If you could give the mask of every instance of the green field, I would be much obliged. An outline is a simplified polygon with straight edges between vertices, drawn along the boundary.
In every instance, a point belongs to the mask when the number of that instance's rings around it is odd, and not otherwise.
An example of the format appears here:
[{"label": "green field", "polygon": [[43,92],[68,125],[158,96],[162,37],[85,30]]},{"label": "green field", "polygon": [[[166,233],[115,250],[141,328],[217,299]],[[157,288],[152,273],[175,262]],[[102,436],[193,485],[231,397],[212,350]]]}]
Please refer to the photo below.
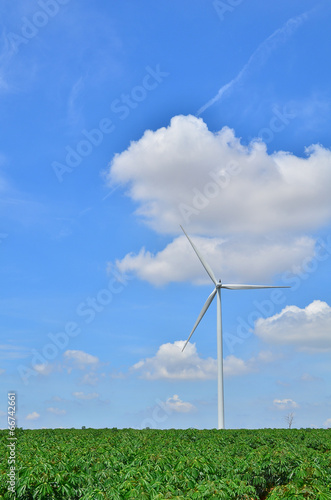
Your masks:
[{"label": "green field", "polygon": [[[190,498],[194,499],[209,498],[229,500],[234,499],[331,499],[331,430],[300,429],[224,430],[186,430],[82,429],[28,430],[16,429],[16,499],[45,499],[138,499]],[[15,498],[8,491],[9,451],[7,430],[0,432],[1,475],[0,499]]]}]

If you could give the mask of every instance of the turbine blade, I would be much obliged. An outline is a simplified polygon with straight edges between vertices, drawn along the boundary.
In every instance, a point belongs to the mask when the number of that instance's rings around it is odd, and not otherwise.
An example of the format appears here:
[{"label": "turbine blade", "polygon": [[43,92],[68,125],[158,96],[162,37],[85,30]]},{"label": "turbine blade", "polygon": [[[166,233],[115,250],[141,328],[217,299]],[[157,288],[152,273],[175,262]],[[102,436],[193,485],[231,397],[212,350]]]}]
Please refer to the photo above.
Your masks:
[{"label": "turbine blade", "polygon": [[238,290],[253,289],[257,289],[276,288],[292,288],[289,286],[279,286],[259,285],[255,285],[235,284],[222,284],[221,287],[224,288],[232,290]]},{"label": "turbine blade", "polygon": [[183,352],[186,346],[197,327],[209,307],[215,296],[217,291],[216,287],[211,294],[210,294],[205,303],[201,311],[193,328],[182,350],[182,352]]},{"label": "turbine blade", "polygon": [[209,265],[203,258],[195,245],[189,237],[182,226],[180,225],[181,228],[184,233],[189,241],[191,245],[198,257],[203,266],[213,282],[214,282],[215,286],[219,283],[218,282],[212,270]]}]

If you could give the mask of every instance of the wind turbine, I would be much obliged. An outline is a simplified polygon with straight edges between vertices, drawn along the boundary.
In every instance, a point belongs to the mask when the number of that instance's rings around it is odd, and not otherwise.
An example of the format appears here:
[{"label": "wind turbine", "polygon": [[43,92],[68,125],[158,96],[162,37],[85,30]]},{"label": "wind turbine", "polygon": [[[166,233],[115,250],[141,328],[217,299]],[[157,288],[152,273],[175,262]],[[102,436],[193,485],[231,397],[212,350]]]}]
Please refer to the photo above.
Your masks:
[{"label": "wind turbine", "polygon": [[206,301],[186,342],[182,350],[183,351],[216,295],[217,295],[217,349],[218,371],[218,429],[224,429],[224,402],[223,379],[223,356],[222,333],[222,322],[221,299],[221,289],[223,288],[233,290],[260,289],[269,288],[291,288],[287,286],[250,285],[244,284],[222,284],[221,279],[218,282],[210,266],[204,259],[193,242],[189,237],[182,226],[180,226],[186,236],[204,268],[214,284],[215,288]]}]

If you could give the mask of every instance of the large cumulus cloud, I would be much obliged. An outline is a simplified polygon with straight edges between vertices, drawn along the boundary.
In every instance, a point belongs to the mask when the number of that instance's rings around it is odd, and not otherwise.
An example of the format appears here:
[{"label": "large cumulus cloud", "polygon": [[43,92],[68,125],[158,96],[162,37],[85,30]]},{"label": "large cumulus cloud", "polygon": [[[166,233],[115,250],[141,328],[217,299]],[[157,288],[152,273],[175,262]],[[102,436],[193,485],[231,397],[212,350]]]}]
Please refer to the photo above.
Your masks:
[{"label": "large cumulus cloud", "polygon": [[157,285],[173,281],[191,280],[197,282],[205,282],[204,272],[182,236],[178,236],[181,223],[191,235],[200,235],[195,239],[221,280],[242,281],[254,279],[260,281],[269,281],[277,274],[294,269],[313,257],[315,241],[309,234],[323,226],[331,219],[331,206],[329,199],[331,184],[331,151],[319,145],[307,147],[304,158],[282,150],[269,155],[264,143],[256,139],[246,146],[235,136],[234,131],[226,127],[219,131],[210,131],[202,119],[191,116],[175,116],[169,126],[154,131],[147,130],[141,139],[132,143],[127,150],[114,156],[108,174],[109,183],[124,186],[127,194],[137,205],[136,214],[157,232],[168,235],[174,239],[161,251],[152,252],[143,248],[136,254],[129,253],[116,263],[122,272],[131,271],[140,278]]}]

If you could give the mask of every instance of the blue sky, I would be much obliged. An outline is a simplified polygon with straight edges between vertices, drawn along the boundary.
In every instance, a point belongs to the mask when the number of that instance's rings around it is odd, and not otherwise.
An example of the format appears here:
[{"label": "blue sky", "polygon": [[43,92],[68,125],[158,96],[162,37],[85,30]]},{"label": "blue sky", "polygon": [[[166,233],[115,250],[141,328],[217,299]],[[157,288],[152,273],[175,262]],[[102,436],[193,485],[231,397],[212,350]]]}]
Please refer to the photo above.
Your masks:
[{"label": "blue sky", "polygon": [[213,286],[181,231],[183,225],[222,282],[291,285],[277,294],[270,291],[223,291],[223,313],[225,389],[225,426],[231,428],[286,427],[285,416],[293,412],[296,427],[326,427],[331,425],[331,300],[329,287],[331,264],[331,175],[330,128],[331,120],[329,2],[305,0],[257,2],[184,0],[170,4],[165,1],[122,2],[59,0],[41,0],[1,6],[0,98],[1,292],[0,382],[2,405],[0,427],[5,428],[7,391],[17,391],[17,424],[25,428],[57,427],[214,428],[217,424],[216,340],[216,304],[211,306],[183,354],[180,350]]}]

